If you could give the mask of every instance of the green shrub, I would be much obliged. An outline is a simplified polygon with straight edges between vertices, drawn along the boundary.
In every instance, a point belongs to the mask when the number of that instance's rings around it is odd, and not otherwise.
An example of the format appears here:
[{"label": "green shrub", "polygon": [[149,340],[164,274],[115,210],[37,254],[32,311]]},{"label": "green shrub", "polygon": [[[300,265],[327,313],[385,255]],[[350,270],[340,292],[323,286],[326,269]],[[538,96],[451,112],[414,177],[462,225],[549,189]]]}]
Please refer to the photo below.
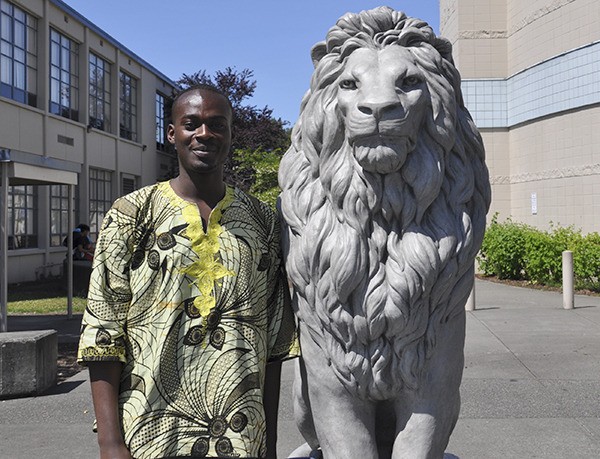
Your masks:
[{"label": "green shrub", "polygon": [[538,231],[531,229],[527,234],[525,238],[525,252],[523,268],[524,274],[524,278],[535,284],[550,285],[560,285],[562,276],[562,250],[556,246],[552,237],[549,233]]},{"label": "green shrub", "polygon": [[585,236],[572,226],[562,227],[551,224],[550,231],[543,231],[528,225],[514,222],[509,217],[504,223],[498,223],[496,213],[486,231],[478,260],[480,270],[487,276],[496,276],[501,279],[527,280],[534,284],[560,286],[562,282],[562,253],[566,250],[573,250],[575,284],[576,288],[600,292],[600,233],[591,233]]},{"label": "green shrub", "polygon": [[588,289],[596,292],[600,292],[600,234],[596,233],[590,233],[579,240],[573,248],[574,253],[573,258],[576,288],[584,289]]},{"label": "green shrub", "polygon": [[551,224],[551,231],[543,231],[530,227],[526,237],[525,246],[526,255],[525,256],[523,269],[525,273],[525,278],[535,284],[558,286],[562,284],[562,255],[563,251],[572,249],[582,237],[581,232],[576,230],[572,226],[566,227],[559,227]]},{"label": "green shrub", "polygon": [[515,223],[510,219],[503,223],[499,223],[495,214],[490,225],[487,229],[478,259],[479,266],[485,275],[491,276],[494,275],[501,279],[521,279],[523,272],[523,262],[525,254],[525,235],[528,230],[526,225]]}]

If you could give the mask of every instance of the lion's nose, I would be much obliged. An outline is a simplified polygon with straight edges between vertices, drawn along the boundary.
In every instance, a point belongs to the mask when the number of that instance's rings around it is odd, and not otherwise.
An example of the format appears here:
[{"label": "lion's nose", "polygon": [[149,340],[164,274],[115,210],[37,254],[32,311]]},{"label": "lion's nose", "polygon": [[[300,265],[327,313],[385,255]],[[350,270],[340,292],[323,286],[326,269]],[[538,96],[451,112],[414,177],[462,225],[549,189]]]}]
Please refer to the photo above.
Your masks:
[{"label": "lion's nose", "polygon": [[401,105],[399,101],[387,100],[389,101],[365,101],[358,103],[358,109],[364,114],[372,116],[377,119],[381,119],[385,114],[391,111],[398,109]]}]

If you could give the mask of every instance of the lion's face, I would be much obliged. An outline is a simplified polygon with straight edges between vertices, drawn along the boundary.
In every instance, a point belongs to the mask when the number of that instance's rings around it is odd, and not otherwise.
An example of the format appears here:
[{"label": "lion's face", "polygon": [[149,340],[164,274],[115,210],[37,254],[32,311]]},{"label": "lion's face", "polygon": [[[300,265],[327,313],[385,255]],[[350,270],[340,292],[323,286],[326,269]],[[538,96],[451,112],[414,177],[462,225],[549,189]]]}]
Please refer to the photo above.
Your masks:
[{"label": "lion's face", "polygon": [[389,46],[380,50],[368,48],[361,48],[355,51],[348,57],[343,70],[338,79],[337,103],[345,122],[346,136],[358,163],[367,171],[387,174],[398,170],[404,163],[408,154],[415,148],[419,131],[424,118],[430,107],[430,97],[422,70],[414,62],[414,57],[408,49],[400,46]]}]

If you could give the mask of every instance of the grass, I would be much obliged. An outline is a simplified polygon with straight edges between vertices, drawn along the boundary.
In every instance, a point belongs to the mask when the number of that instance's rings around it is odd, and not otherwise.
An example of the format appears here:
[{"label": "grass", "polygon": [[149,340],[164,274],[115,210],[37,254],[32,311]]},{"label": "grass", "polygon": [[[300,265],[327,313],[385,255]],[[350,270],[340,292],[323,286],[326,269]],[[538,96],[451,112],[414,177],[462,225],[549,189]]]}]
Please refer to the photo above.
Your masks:
[{"label": "grass", "polygon": [[[10,284],[8,288],[8,301],[7,310],[8,314],[64,314],[67,310],[67,302],[66,289],[62,279],[52,279],[42,281],[14,284]],[[80,313],[84,311],[86,303],[86,299],[79,296],[73,296],[73,313]]]}]

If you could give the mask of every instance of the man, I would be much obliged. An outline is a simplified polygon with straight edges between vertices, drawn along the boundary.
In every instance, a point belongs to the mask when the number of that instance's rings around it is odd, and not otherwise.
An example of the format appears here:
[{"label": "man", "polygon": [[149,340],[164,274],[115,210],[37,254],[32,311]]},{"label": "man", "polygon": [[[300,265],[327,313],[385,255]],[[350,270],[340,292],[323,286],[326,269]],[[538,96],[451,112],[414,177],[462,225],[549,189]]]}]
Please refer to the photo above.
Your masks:
[{"label": "man", "polygon": [[252,458],[275,458],[276,424],[281,360],[289,356],[294,340],[294,321],[279,246],[279,224],[273,212],[266,205],[223,182],[223,166],[230,149],[232,109],[227,98],[211,86],[198,86],[185,91],[174,100],[168,138],[177,150],[181,174],[173,180],[146,187],[116,201],[106,216],[97,242],[88,303],[83,320],[79,359],[89,367],[101,458],[229,457]]},{"label": "man", "polygon": [[[81,223],[73,230],[73,260],[84,260],[91,261],[93,260],[94,246],[89,237],[90,232],[90,228],[88,225]],[[63,245],[67,247],[68,241],[67,237],[63,241]]]}]

